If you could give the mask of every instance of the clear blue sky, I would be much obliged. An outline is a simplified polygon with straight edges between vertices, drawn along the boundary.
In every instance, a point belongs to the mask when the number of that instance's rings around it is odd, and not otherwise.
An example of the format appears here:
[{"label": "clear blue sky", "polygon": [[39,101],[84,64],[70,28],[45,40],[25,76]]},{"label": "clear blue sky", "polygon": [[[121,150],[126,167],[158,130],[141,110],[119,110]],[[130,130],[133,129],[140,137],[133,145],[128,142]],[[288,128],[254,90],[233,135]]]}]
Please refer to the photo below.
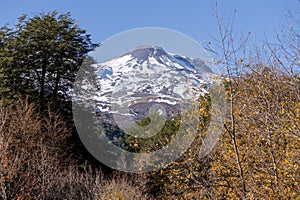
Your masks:
[{"label": "clear blue sky", "polygon": [[[92,36],[93,42],[101,42],[113,35],[129,29],[143,27],[160,27],[173,29],[189,36],[199,42],[208,41],[213,37],[217,37],[217,31],[216,20],[212,13],[215,6],[216,0],[190,0],[186,1],[168,0],[105,0],[26,0],[2,0],[0,10],[0,25],[7,23],[12,24],[16,23],[18,17],[23,13],[31,15],[36,13],[56,10],[60,12],[70,12],[72,17],[77,21],[80,27],[86,29]],[[286,24],[285,14],[287,14],[287,10],[291,10],[298,19],[300,18],[300,4],[299,0],[254,0],[250,1],[242,0],[220,0],[218,2],[221,15],[226,17],[236,9],[236,28],[245,33],[251,31],[253,38],[257,41],[263,40],[265,34],[270,37],[274,36],[274,30],[279,27],[279,24]]]}]

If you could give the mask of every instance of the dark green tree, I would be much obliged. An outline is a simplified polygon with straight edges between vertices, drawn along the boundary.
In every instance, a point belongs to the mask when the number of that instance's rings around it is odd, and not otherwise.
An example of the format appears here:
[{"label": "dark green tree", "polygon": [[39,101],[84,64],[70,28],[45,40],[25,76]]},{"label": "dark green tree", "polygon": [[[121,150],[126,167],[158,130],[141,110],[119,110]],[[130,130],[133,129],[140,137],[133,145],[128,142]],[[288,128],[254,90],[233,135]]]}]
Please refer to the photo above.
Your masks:
[{"label": "dark green tree", "polygon": [[29,18],[25,15],[21,16],[18,23],[12,28],[2,27],[0,31],[0,51],[1,56],[0,65],[0,99],[7,101],[11,101],[22,96],[27,96],[33,101],[38,103],[41,112],[45,109],[46,104],[51,103],[53,108],[63,108],[68,110],[70,105],[70,93],[77,71],[90,51],[94,50],[99,45],[92,42],[90,37],[85,30],[79,28],[75,21],[70,17],[70,13],[59,14],[55,11],[50,13],[42,13]]}]

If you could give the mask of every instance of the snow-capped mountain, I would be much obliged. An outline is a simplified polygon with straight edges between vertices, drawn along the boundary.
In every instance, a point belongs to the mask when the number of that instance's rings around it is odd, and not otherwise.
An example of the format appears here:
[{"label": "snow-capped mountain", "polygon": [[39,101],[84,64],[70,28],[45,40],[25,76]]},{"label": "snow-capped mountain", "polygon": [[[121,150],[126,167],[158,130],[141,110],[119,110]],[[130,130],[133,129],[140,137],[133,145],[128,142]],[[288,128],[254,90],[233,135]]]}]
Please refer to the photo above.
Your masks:
[{"label": "snow-capped mountain", "polygon": [[173,113],[178,111],[181,102],[188,99],[195,99],[200,95],[207,93],[206,88],[209,81],[209,77],[212,72],[202,60],[198,59],[181,56],[167,51],[162,48],[153,46],[139,47],[120,56],[107,61],[96,66],[97,70],[99,89],[96,100],[96,109],[99,116],[107,116],[107,114],[114,114],[129,118],[141,119],[151,113],[151,107],[156,104],[156,111],[169,116]]}]

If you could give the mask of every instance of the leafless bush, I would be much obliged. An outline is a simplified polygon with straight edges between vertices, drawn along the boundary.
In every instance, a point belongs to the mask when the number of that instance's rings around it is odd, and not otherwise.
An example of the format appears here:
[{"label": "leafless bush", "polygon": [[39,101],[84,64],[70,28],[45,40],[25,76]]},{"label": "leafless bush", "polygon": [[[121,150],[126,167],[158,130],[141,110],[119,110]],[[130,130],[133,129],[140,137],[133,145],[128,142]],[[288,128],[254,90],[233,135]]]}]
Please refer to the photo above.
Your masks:
[{"label": "leafless bush", "polygon": [[33,198],[43,197],[51,181],[60,169],[61,162],[67,147],[66,138],[70,136],[70,132],[63,120],[57,113],[48,112],[48,116],[41,117],[36,113],[35,106],[25,101],[21,100],[10,106],[0,106],[0,117],[1,125],[0,129],[1,155],[1,169],[0,173],[1,179],[1,190],[3,199]]},{"label": "leafless bush", "polygon": [[145,194],[145,189],[146,179],[143,178],[143,175],[139,176],[140,175],[135,175],[131,176],[124,174],[117,174],[110,180],[106,181],[104,185],[101,187],[99,195],[97,199],[105,200],[118,199],[127,200],[138,199],[136,200],[152,199],[151,195],[146,193]]},{"label": "leafless bush", "polygon": [[103,184],[104,180],[103,176],[100,170],[93,170],[90,166],[85,169],[79,169],[75,166],[71,166],[65,170],[60,172],[56,177],[51,183],[48,188],[45,199],[94,199],[99,194],[100,186]]},{"label": "leafless bush", "polygon": [[0,193],[1,199],[95,199],[145,199],[140,185],[134,185],[133,180],[125,176],[116,176],[111,180],[106,180],[103,175],[100,169],[92,168],[90,164],[86,164],[78,166],[69,154],[71,145],[67,143],[67,139],[71,136],[71,131],[61,116],[57,113],[48,110],[47,115],[41,116],[37,114],[34,104],[30,104],[26,101],[20,101],[10,106],[0,105]]}]

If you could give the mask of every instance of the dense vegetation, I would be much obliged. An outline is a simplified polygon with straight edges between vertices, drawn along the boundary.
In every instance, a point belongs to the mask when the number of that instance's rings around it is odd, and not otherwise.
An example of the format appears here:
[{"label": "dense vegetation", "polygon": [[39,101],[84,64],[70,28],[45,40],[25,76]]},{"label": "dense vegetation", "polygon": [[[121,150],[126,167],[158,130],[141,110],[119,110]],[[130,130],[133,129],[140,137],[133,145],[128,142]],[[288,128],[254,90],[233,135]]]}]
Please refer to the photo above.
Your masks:
[{"label": "dense vegetation", "polygon": [[[210,95],[199,98],[200,109],[189,114],[199,117],[199,134],[189,149],[177,160],[160,170],[143,174],[129,174],[118,172],[107,172],[84,151],[76,137],[76,133],[71,118],[70,94],[67,92],[71,87],[79,67],[88,55],[98,44],[91,42],[89,35],[77,26],[69,14],[59,15],[54,12],[41,14],[30,18],[21,15],[18,24],[11,28],[5,25],[0,31],[0,199],[7,199],[300,199],[300,83],[299,71],[300,57],[300,34],[298,29],[293,28],[283,29],[282,35],[278,35],[278,44],[265,46],[264,50],[256,50],[249,55],[243,54],[247,48],[244,42],[238,40],[238,46],[234,43],[232,30],[224,28],[218,20],[221,39],[221,54],[216,63],[225,68],[223,83],[225,87],[228,110],[222,135],[213,151],[201,160],[197,157],[210,120]],[[138,140],[127,136],[125,146],[131,152],[150,151],[166,144],[178,128],[179,119],[167,121],[165,126],[153,140]],[[148,124],[147,118],[139,122],[142,127]]]}]

